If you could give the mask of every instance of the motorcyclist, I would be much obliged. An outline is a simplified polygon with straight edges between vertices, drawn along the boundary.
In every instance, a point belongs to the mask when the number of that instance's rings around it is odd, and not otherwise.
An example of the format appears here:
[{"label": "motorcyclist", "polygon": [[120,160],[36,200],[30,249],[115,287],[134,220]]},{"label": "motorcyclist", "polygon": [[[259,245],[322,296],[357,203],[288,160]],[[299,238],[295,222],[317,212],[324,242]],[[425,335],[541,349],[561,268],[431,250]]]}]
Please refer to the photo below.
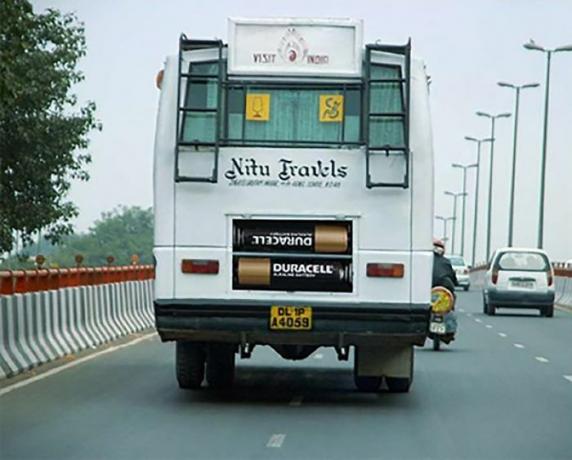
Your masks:
[{"label": "motorcyclist", "polygon": [[445,246],[442,240],[438,239],[433,239],[433,250],[434,254],[432,280],[432,287],[439,286],[447,288],[454,294],[455,290],[455,286],[459,285],[455,272],[448,258],[444,257],[445,251]]},{"label": "motorcyclist", "polygon": [[[434,259],[433,266],[432,287],[445,287],[456,299],[455,290],[455,286],[458,286],[458,281],[454,270],[449,260],[444,256],[445,252],[445,246],[442,240],[434,239],[433,244]],[[443,313],[434,310],[432,305],[431,319],[430,322],[429,336],[433,341],[433,350],[439,350],[441,341],[447,344],[454,340],[457,329],[457,322],[456,315],[453,309]]]}]

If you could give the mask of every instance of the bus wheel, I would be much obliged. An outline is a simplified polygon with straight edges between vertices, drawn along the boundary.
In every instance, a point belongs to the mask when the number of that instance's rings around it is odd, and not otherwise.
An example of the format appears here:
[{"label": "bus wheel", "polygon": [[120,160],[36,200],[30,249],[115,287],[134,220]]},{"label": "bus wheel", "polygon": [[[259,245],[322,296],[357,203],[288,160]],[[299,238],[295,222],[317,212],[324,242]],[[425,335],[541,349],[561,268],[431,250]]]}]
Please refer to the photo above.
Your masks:
[{"label": "bus wheel", "polygon": [[366,392],[377,392],[381,385],[382,381],[382,377],[372,376],[360,376],[354,375],[354,380],[355,384],[359,391]]},{"label": "bus wheel", "polygon": [[205,373],[205,354],[202,344],[194,342],[176,341],[176,376],[180,388],[185,389],[197,389],[201,386]]},{"label": "bus wheel", "polygon": [[235,365],[235,346],[231,344],[210,344],[207,353],[206,377],[210,388],[217,389],[223,389],[231,387],[234,381]]},{"label": "bus wheel", "polygon": [[413,381],[409,378],[386,377],[386,383],[388,388],[390,392],[395,393],[408,393],[412,382]]}]

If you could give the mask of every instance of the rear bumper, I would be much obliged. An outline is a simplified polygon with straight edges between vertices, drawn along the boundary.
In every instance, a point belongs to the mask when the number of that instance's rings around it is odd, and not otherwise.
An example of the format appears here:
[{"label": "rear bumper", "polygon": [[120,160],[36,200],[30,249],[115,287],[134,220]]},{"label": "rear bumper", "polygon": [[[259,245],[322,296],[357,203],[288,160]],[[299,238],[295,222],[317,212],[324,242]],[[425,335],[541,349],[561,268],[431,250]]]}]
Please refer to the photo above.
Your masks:
[{"label": "rear bumper", "polygon": [[309,331],[270,331],[269,321],[271,302],[241,301],[217,301],[191,300],[163,301],[159,300],[154,303],[157,330],[163,341],[175,340],[216,341],[257,344],[285,344],[329,346],[372,345],[403,343],[422,345],[427,337],[430,308],[428,304],[399,304],[363,303],[343,304],[311,303],[313,310],[313,329]]},{"label": "rear bumper", "polygon": [[458,282],[459,286],[465,287],[466,286],[470,287],[470,277],[467,275],[456,275],[457,277]]},{"label": "rear bumper", "polygon": [[554,291],[536,292],[532,292],[512,290],[501,291],[489,289],[487,293],[488,298],[488,302],[495,306],[499,307],[530,308],[536,308],[553,305],[555,296]]}]

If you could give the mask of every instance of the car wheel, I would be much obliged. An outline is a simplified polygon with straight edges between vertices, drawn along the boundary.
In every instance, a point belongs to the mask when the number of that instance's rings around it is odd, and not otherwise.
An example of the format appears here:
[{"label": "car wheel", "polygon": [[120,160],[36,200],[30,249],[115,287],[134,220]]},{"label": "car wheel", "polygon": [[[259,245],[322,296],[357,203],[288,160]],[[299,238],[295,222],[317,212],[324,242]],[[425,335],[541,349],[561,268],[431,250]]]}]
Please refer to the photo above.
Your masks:
[{"label": "car wheel", "polygon": [[441,341],[439,337],[434,337],[433,340],[433,350],[435,351],[439,351],[440,349]]},{"label": "car wheel", "polygon": [[180,389],[196,389],[200,388],[204,378],[205,372],[205,354],[202,344],[193,342],[177,341],[176,346],[176,376]]},{"label": "car wheel", "polygon": [[496,307],[489,302],[487,306],[487,314],[490,316],[494,316],[496,312]]},{"label": "car wheel", "polygon": [[463,288],[466,293],[469,289],[469,286],[464,286],[464,288]]},{"label": "car wheel", "polygon": [[206,376],[210,388],[215,389],[225,389],[231,387],[234,381],[235,365],[235,352],[234,345],[230,344],[211,344],[208,349],[207,353]]},{"label": "car wheel", "polygon": [[488,307],[486,302],[483,296],[483,312],[484,314],[488,314]]},{"label": "car wheel", "polygon": [[543,308],[543,316],[545,317],[552,318],[554,315],[554,306],[553,304]]}]

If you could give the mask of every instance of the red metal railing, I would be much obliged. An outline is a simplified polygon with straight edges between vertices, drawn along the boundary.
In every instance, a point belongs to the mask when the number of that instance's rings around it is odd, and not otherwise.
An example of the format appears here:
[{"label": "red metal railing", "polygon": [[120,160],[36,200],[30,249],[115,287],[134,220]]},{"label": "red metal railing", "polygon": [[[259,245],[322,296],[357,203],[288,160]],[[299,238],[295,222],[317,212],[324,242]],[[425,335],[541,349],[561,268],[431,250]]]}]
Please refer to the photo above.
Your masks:
[{"label": "red metal railing", "polygon": [[0,271],[0,294],[4,295],[51,290],[68,287],[97,285],[128,281],[153,279],[155,275],[153,265],[133,265],[129,266],[84,267],[76,268],[47,269],[25,270],[13,270]]}]

